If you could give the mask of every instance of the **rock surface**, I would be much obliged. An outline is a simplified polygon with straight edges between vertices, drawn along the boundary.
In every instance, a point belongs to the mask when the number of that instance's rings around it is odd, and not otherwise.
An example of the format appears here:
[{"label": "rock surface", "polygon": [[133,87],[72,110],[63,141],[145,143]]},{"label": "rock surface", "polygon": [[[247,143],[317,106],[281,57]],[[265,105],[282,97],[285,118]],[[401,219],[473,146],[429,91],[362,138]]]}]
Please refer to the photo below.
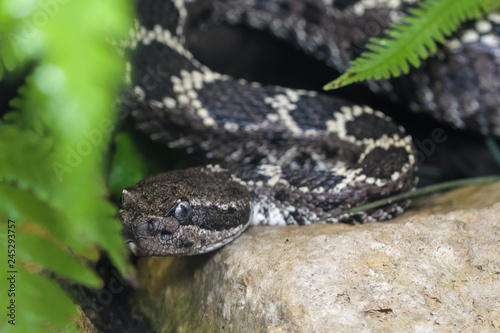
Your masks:
[{"label": "rock surface", "polygon": [[461,189],[436,198],[419,201],[416,205],[421,211],[410,211],[392,222],[356,226],[340,225],[317,225],[302,227],[252,227],[233,243],[211,254],[184,258],[152,258],[139,260],[138,269],[141,286],[134,295],[133,303],[137,310],[147,315],[159,332],[438,332],[494,332],[500,330],[500,202],[500,183],[480,187]]}]

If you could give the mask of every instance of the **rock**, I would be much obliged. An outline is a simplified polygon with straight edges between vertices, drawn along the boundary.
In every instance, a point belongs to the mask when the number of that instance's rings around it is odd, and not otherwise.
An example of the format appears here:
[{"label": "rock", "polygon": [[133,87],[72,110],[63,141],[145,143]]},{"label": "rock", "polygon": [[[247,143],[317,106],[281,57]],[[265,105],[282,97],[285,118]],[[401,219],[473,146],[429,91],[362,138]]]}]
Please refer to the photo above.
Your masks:
[{"label": "rock", "polygon": [[[180,258],[146,258],[138,260],[138,271],[141,287],[137,289],[133,302],[137,310],[148,316],[158,332],[362,332],[385,331],[440,332],[492,332],[500,330],[500,202],[500,183],[476,188],[461,189],[433,199],[426,199],[417,203],[421,212],[411,211],[392,222],[356,226],[340,225],[316,225],[301,227],[252,227],[233,243],[216,252],[200,256]],[[443,211],[438,211],[438,206],[429,206],[430,202],[438,202]]]}]

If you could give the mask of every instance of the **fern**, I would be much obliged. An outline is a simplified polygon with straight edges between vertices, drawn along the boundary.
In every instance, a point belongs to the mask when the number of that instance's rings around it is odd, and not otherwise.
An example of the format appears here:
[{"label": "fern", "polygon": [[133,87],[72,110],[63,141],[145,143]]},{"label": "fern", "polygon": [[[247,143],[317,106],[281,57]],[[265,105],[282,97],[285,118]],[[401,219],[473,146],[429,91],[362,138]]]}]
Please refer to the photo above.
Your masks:
[{"label": "fern", "polygon": [[[19,91],[19,97],[10,103],[15,110],[4,115],[0,122],[0,243],[3,253],[7,256],[7,223],[9,219],[15,221],[16,253],[9,258],[16,261],[12,268],[7,266],[7,257],[3,262],[2,269],[16,271],[15,295],[7,293],[10,287],[4,277],[0,287],[0,299],[4,312],[0,327],[0,332],[24,332],[77,331],[69,318],[78,314],[75,306],[58,284],[39,272],[51,272],[68,279],[94,288],[102,283],[94,271],[81,263],[73,254],[95,260],[98,248],[104,249],[122,272],[125,265],[123,240],[120,235],[121,224],[115,219],[116,207],[107,200],[108,191],[105,185],[105,161],[115,117],[112,107],[124,73],[124,61],[106,40],[111,38],[126,38],[131,24],[131,8],[127,0],[47,1],[3,1],[0,10],[0,77],[7,79],[31,67],[33,71],[25,78],[25,84]],[[5,312],[12,299],[17,306],[15,326],[8,322]]]},{"label": "fern", "polygon": [[351,67],[340,77],[324,86],[324,90],[335,89],[356,82],[372,78],[376,79],[396,77],[403,73],[407,74],[410,69],[410,64],[418,68],[422,60],[426,59],[429,55],[437,50],[436,42],[445,43],[445,36],[449,36],[453,32],[465,21],[481,17],[488,8],[486,0],[425,0],[420,4],[420,8],[409,9],[410,15],[403,18],[404,24],[394,24],[384,33],[390,38],[371,38],[367,46],[369,50],[353,61]]}]

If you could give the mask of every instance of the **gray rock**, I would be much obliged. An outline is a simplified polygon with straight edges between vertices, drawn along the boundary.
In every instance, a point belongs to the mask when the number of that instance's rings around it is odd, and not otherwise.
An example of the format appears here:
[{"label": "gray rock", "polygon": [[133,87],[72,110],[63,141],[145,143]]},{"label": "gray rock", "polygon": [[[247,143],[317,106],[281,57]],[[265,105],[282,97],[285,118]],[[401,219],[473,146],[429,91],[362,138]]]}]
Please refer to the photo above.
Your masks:
[{"label": "gray rock", "polygon": [[[479,188],[461,189],[434,199],[421,201],[416,205],[421,211],[412,211],[391,222],[358,226],[338,225],[317,225],[301,227],[252,227],[233,243],[212,254],[183,258],[152,258],[139,260],[138,270],[141,286],[137,291],[133,301],[137,309],[149,317],[159,332],[403,332],[494,332],[500,330],[500,202],[500,183]],[[436,201],[443,210],[437,211]]]}]

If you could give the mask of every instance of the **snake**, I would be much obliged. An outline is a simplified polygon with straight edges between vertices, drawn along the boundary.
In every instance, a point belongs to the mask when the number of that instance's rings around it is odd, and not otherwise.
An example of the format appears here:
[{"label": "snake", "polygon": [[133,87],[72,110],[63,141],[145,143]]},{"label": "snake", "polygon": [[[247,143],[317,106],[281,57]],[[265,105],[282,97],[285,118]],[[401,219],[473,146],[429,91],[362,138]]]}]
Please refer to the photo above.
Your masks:
[{"label": "snake", "polygon": [[[128,40],[121,42],[128,55],[126,80],[133,100],[131,113],[138,129],[172,149],[182,149],[195,161],[192,166],[151,176],[123,190],[119,213],[126,245],[137,256],[179,256],[200,254],[215,250],[233,241],[251,225],[283,226],[341,222],[355,224],[388,220],[404,211],[410,201],[391,202],[382,207],[346,214],[351,208],[415,189],[419,180],[416,152],[410,136],[382,112],[346,99],[312,91],[261,84],[215,72],[195,58],[188,46],[198,30],[206,30],[221,24],[245,25],[268,32],[341,71],[348,68],[349,61],[359,55],[367,41],[401,18],[418,1],[404,0],[190,0],[141,0],[137,6],[138,18]],[[491,16],[487,22],[471,23],[458,33],[420,68],[412,71],[405,79],[371,81],[367,83],[370,89],[408,102],[410,106],[423,112],[441,110],[435,118],[484,133],[499,133],[499,117],[492,109],[499,97],[486,88],[498,70],[490,53],[498,51],[499,40],[494,30],[498,28],[499,17]],[[462,103],[463,90],[486,97],[474,103]],[[468,81],[450,85],[450,80],[465,72],[470,76]],[[482,64],[464,65],[463,59],[470,60],[481,54]]]}]

